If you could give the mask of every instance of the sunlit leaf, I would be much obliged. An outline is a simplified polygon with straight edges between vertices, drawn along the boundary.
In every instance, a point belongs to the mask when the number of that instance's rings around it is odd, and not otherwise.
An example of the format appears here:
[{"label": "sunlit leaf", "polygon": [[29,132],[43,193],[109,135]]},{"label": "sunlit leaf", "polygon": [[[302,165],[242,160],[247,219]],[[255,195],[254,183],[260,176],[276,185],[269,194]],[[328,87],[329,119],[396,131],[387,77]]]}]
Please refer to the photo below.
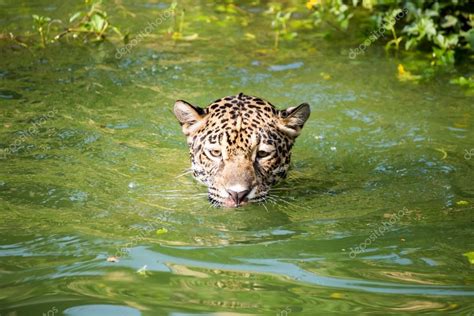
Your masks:
[{"label": "sunlit leaf", "polygon": [[256,37],[254,34],[250,33],[245,33],[245,38],[253,40],[257,38]]},{"label": "sunlit leaf", "polygon": [[417,82],[420,78],[421,80],[421,76],[418,75],[414,75],[410,72],[406,70],[402,64],[399,64],[397,68],[398,72],[397,76],[398,80],[404,82],[410,81]]},{"label": "sunlit leaf", "polygon": [[191,41],[195,40],[200,36],[196,33],[193,34],[185,36],[182,36],[181,39],[185,41]]},{"label": "sunlit leaf", "polygon": [[446,28],[452,27],[453,26],[457,24],[458,20],[457,18],[451,15],[446,15],[448,16],[445,16],[442,25],[441,23],[441,27]]},{"label": "sunlit leaf", "polygon": [[70,18],[69,20],[70,24],[72,22],[82,15],[82,12],[78,12],[74,13]]},{"label": "sunlit leaf", "polygon": [[91,18],[91,23],[94,29],[98,32],[102,31],[105,24],[105,21],[103,17],[99,14],[94,14]]},{"label": "sunlit leaf", "polygon": [[467,257],[470,264],[474,264],[474,251],[469,252],[465,253],[462,255]]},{"label": "sunlit leaf", "polygon": [[156,229],[156,234],[159,235],[165,234],[169,231],[165,228],[161,228],[157,230]]},{"label": "sunlit leaf", "polygon": [[147,276],[148,274],[147,265],[145,265],[136,271],[137,273],[138,274],[143,276]]}]

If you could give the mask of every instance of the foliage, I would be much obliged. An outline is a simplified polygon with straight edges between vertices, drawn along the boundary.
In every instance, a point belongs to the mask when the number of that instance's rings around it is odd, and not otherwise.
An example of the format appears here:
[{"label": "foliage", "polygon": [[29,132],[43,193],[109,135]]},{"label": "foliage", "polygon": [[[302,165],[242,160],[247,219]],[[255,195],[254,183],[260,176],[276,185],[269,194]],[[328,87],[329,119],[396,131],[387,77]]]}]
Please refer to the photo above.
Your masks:
[{"label": "foliage", "polygon": [[112,25],[108,17],[107,12],[101,9],[101,1],[85,0],[85,10],[74,13],[69,19],[69,24],[63,31],[51,38],[50,37],[52,23],[64,24],[61,20],[53,20],[49,17],[34,15],[33,16],[35,27],[40,37],[41,47],[45,47],[47,43],[56,41],[65,36],[70,35],[74,38],[81,38],[85,41],[103,41],[110,32],[111,31],[118,35],[126,42],[128,39],[128,35],[123,35],[117,27]]},{"label": "foliage", "polygon": [[290,19],[292,14],[291,10],[284,12],[281,5],[273,3],[275,4],[270,4],[269,10],[265,13],[273,16],[272,22],[272,26],[275,30],[274,45],[275,49],[279,47],[280,38],[287,40],[291,40],[297,36],[297,32],[289,32],[287,24]]},{"label": "foliage", "polygon": [[324,22],[334,26],[335,24],[339,26],[341,30],[347,30],[349,23],[350,19],[353,17],[353,13],[350,12],[349,7],[341,0],[319,1],[321,0],[311,0],[306,3],[307,8],[314,11],[312,17],[314,20],[314,24],[318,26]]},{"label": "foliage", "polygon": [[[285,42],[293,41],[301,31],[316,35],[330,37],[335,32],[353,38],[366,47],[377,41],[384,45],[387,52],[413,51],[422,53],[426,60],[431,66],[421,70],[424,78],[432,76],[436,69],[448,68],[466,57],[471,59],[474,48],[474,19],[473,8],[468,0],[429,1],[413,0],[288,0],[268,3],[268,9],[263,13],[271,18],[267,26],[272,29],[273,45],[276,50]],[[59,25],[64,24],[59,20],[53,20],[48,17],[33,15],[34,27],[39,36],[42,47],[65,36],[81,38],[85,41],[102,41],[112,33],[117,34],[127,42],[128,36],[121,33],[118,28],[112,25],[106,11],[102,9],[100,0],[85,0],[85,9],[71,15],[68,26],[57,35],[51,36],[53,24]],[[168,30],[169,37],[176,41],[198,39],[198,33],[183,34],[191,28],[189,20],[194,18],[201,22],[214,23],[216,28],[225,26],[236,21],[245,27],[249,24],[249,17],[260,18],[258,13],[250,12],[249,7],[263,4],[257,0],[250,4],[236,0],[218,0],[213,5],[213,10],[219,16],[207,15],[186,14],[188,2],[173,0],[170,7],[173,22]],[[402,67],[398,69],[398,78],[402,81],[416,82],[421,78]],[[472,89],[472,78],[453,79],[451,83]],[[244,35],[247,40],[256,40],[255,34],[246,31]],[[364,53],[364,49],[357,53]]]},{"label": "foliage", "polygon": [[49,17],[45,17],[36,15],[33,15],[34,24],[34,28],[36,29],[39,34],[41,42],[41,47],[45,47],[47,40],[49,31],[49,27],[51,20]]},{"label": "foliage", "polygon": [[401,81],[411,81],[416,82],[421,79],[421,76],[417,76],[406,70],[402,64],[399,64],[397,68],[398,72],[397,78]]},{"label": "foliage", "polygon": [[199,35],[196,33],[186,36],[184,35],[185,15],[185,9],[183,8],[178,9],[178,1],[173,1],[170,6],[173,21],[172,25],[168,30],[168,34],[170,34],[173,40],[185,40],[190,41],[196,39]]},{"label": "foliage", "polygon": [[474,251],[472,252],[468,252],[463,254],[463,256],[467,257],[468,261],[471,263],[469,264],[474,264]]},{"label": "foliage", "polygon": [[[408,13],[394,24],[389,24],[389,28],[384,32],[392,32],[393,39],[387,43],[387,49],[393,48],[397,50],[402,42],[405,50],[419,49],[431,52],[431,65],[446,66],[454,64],[457,50],[474,50],[474,15],[468,0],[435,1],[369,0],[355,0],[351,1],[333,0],[320,1],[316,0],[311,0],[306,3],[306,7],[313,11],[314,24],[318,25],[325,21],[330,23],[336,21],[342,30],[347,30],[350,21],[357,12],[364,11],[365,15],[359,15],[359,19],[363,19],[375,21],[375,26],[381,28],[386,25],[387,20],[393,20],[403,8]],[[403,35],[398,37],[397,32]],[[358,19],[358,23],[364,22]]]},{"label": "foliage", "polygon": [[450,83],[458,85],[462,87],[466,87],[469,89],[474,89],[474,77],[465,77],[461,76],[461,77],[450,80]]}]

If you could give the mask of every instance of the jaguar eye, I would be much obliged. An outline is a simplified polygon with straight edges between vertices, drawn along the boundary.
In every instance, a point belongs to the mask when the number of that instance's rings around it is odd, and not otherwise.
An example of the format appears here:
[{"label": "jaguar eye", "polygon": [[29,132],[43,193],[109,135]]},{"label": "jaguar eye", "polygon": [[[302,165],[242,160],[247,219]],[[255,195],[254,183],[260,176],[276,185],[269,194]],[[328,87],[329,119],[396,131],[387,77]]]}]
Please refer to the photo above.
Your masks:
[{"label": "jaguar eye", "polygon": [[219,158],[221,155],[221,151],[219,150],[209,150],[209,152],[212,157]]},{"label": "jaguar eye", "polygon": [[263,158],[267,157],[271,155],[271,152],[268,152],[266,151],[261,150],[257,152],[257,158]]}]

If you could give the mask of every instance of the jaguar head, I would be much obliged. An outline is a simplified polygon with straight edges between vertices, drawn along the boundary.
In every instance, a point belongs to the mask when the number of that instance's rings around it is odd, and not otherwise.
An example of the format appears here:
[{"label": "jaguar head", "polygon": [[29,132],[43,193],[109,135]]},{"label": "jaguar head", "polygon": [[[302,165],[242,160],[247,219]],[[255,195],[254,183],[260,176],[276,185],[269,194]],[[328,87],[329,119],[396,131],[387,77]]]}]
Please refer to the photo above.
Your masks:
[{"label": "jaguar head", "polygon": [[194,106],[185,101],[177,100],[174,106],[174,112],[181,125],[189,147],[193,173],[196,179],[208,186],[209,201],[213,204],[228,207],[236,207],[251,202],[263,201],[267,196],[271,186],[281,179],[285,178],[290,165],[291,149],[304,124],[310,115],[310,107],[306,103],[283,110],[278,110],[270,103],[259,98],[241,95],[226,97],[215,101],[205,108]]}]

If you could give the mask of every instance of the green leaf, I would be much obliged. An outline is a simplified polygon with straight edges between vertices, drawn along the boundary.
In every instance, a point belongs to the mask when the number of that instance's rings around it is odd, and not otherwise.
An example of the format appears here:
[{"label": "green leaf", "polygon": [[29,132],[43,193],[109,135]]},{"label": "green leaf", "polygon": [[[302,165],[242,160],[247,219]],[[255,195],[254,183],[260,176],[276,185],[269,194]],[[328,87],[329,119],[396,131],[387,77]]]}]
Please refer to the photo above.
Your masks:
[{"label": "green leaf", "polygon": [[445,16],[442,24],[441,25],[442,28],[448,28],[453,26],[457,24],[458,20],[457,18],[451,15],[446,15],[448,16]]},{"label": "green leaf", "polygon": [[435,17],[439,16],[439,15],[438,11],[434,10],[425,10],[423,15],[429,17]]},{"label": "green leaf", "polygon": [[452,47],[457,45],[459,40],[459,35],[455,34],[450,34],[452,35],[447,36],[446,41],[448,47]]},{"label": "green leaf", "polygon": [[169,231],[165,228],[161,228],[157,230],[156,233],[157,235],[161,235],[166,233]]},{"label": "green leaf", "polygon": [[148,275],[147,265],[144,265],[144,266],[136,271],[139,275],[145,276],[149,276]]},{"label": "green leaf", "polygon": [[467,257],[469,262],[471,263],[469,264],[474,264],[474,251],[469,252],[465,253],[462,255]]},{"label": "green leaf", "polygon": [[398,38],[390,40],[385,46],[385,49],[388,50],[393,46],[396,49],[398,49],[400,43],[403,39],[403,37],[398,37]]},{"label": "green leaf", "polygon": [[293,38],[297,37],[297,33],[295,32],[290,32],[292,33],[287,33],[283,34],[282,38],[286,40],[290,40],[288,41],[295,39]]},{"label": "green leaf", "polygon": [[[460,85],[458,86],[466,87],[470,89],[474,89],[474,77],[467,77],[460,76],[459,78],[455,78],[450,80],[450,83],[453,84]],[[461,205],[465,202],[469,203],[466,201],[460,201],[455,204],[460,205]]]},{"label": "green leaf", "polygon": [[465,38],[469,45],[471,49],[474,49],[474,28],[471,28],[470,30],[466,32],[462,32],[461,35]]},{"label": "green leaf", "polygon": [[405,42],[405,48],[406,50],[410,50],[411,48],[416,46],[418,43],[418,39],[414,37],[409,39]]},{"label": "green leaf", "polygon": [[345,30],[347,30],[347,29],[349,25],[349,19],[345,19],[341,21],[340,24],[341,28]]},{"label": "green leaf", "polygon": [[82,15],[82,12],[77,12],[73,14],[69,20],[70,24],[72,22]]},{"label": "green leaf", "polygon": [[103,17],[99,14],[94,14],[91,18],[91,23],[95,31],[99,32],[103,30],[105,23],[105,21]]},{"label": "green leaf", "polygon": [[429,19],[423,19],[423,22],[424,30],[429,39],[436,35],[437,32],[435,24],[434,24],[433,20]]}]

